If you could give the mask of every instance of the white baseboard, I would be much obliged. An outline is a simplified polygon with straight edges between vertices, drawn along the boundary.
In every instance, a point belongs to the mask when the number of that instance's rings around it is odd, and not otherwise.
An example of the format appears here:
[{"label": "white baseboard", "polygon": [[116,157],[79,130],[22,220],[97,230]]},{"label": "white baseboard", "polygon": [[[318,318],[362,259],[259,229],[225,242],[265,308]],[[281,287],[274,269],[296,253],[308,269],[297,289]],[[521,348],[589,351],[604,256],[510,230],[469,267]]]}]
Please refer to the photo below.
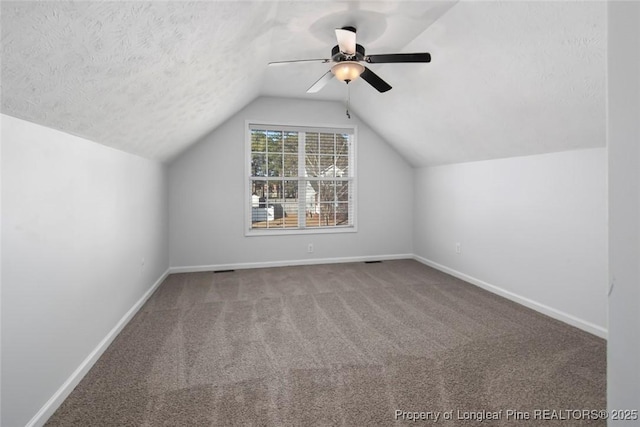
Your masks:
[{"label": "white baseboard", "polygon": [[607,339],[608,331],[602,327],[546,305],[535,301],[468,275],[414,254],[413,259],[431,267],[475,285],[495,294],[496,294],[558,320],[602,338]]},{"label": "white baseboard", "polygon": [[127,312],[86,358],[63,384],[27,424],[26,427],[38,427],[43,426],[46,422],[73,390],[108,347],[115,338],[139,310],[158,287],[171,272],[168,268],[145,293]]},{"label": "white baseboard", "polygon": [[238,269],[246,269],[309,265],[342,263],[391,260],[406,259],[414,259],[414,254],[396,254],[379,255],[351,257],[325,258],[296,260],[282,261],[257,262],[251,263],[234,263],[211,265],[183,266],[175,267],[170,267],[170,273],[183,273],[212,271]]}]

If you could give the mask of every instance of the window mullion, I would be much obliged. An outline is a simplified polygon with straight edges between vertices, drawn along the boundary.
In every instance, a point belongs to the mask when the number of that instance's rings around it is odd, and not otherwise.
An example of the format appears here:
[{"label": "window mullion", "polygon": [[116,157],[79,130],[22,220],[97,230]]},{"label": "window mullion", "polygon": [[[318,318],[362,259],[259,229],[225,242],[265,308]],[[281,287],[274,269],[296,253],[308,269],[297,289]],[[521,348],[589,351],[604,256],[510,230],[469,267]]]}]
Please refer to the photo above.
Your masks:
[{"label": "window mullion", "polygon": [[334,132],[333,137],[333,225],[336,226],[338,222],[338,180],[337,182],[338,176],[338,147],[337,149],[338,141],[338,137]]},{"label": "window mullion", "polygon": [[300,132],[298,138],[298,228],[306,228],[306,188],[307,184],[305,170],[306,172],[305,155],[306,132]]}]

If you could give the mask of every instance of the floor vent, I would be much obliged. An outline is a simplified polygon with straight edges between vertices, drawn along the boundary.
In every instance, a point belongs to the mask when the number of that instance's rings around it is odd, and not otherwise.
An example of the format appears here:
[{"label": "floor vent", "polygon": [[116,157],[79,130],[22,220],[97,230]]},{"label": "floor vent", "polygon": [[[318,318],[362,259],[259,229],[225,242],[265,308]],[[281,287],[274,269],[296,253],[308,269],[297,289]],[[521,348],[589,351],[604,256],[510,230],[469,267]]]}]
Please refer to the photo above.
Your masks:
[{"label": "floor vent", "polygon": [[378,261],[380,260],[376,261],[366,261],[363,263],[367,264],[382,263],[382,261]]},{"label": "floor vent", "polygon": [[215,273],[228,273],[235,272],[235,270],[231,269],[227,269],[229,270],[219,270],[213,272]]}]

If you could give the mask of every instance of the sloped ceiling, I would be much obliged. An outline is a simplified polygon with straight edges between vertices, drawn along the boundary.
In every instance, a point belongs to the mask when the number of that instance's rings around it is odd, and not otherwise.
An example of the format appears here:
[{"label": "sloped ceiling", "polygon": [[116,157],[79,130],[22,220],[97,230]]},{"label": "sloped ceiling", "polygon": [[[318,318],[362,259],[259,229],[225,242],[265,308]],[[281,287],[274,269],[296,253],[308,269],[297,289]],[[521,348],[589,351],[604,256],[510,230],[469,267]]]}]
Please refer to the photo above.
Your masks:
[{"label": "sloped ceiling", "polygon": [[168,161],[260,95],[343,101],[347,95],[347,85],[334,80],[318,94],[305,94],[306,89],[328,69],[327,64],[300,64],[267,68],[267,62],[287,59],[326,58],[335,42],[332,29],[346,25],[358,27],[358,41],[371,53],[426,51],[432,53],[433,63],[372,65],[372,69],[392,85],[394,89],[382,95],[359,79],[350,84],[351,109],[388,141],[415,166],[433,165],[601,146],[605,144],[606,2],[479,2],[469,1],[407,2],[242,1],[226,2],[1,2],[2,45],[2,112],[146,157]]}]

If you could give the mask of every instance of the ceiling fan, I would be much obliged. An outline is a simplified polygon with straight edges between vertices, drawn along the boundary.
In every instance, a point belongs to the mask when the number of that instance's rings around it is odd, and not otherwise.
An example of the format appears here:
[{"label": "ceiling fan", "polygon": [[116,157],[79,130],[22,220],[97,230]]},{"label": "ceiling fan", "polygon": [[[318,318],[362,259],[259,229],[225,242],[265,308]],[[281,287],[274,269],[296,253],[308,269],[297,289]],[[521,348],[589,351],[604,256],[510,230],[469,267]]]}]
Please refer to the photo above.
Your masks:
[{"label": "ceiling fan", "polygon": [[275,65],[306,62],[334,63],[330,69],[308,89],[306,93],[315,93],[322,89],[334,76],[338,79],[347,83],[360,77],[380,92],[385,92],[391,89],[392,87],[362,63],[427,63],[431,61],[431,55],[427,53],[405,53],[370,55],[365,55],[365,48],[361,45],[356,43],[356,28],[349,26],[334,30],[339,44],[332,48],[330,59],[312,59],[270,62],[269,65]]}]

